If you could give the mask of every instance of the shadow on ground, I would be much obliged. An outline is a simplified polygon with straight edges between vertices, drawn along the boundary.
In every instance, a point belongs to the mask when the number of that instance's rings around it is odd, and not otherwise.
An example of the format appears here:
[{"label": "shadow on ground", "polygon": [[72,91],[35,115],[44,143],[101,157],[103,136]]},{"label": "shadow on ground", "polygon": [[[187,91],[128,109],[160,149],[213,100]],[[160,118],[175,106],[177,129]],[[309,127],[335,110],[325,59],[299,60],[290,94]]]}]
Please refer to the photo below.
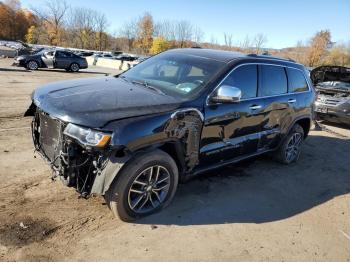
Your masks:
[{"label": "shadow on ground", "polygon": [[259,223],[275,221],[287,218],[308,210],[328,201],[333,198],[350,192],[350,140],[332,137],[316,136],[310,136],[304,145],[303,152],[298,163],[287,166],[275,162],[266,156],[255,159],[251,162],[247,162],[215,171],[200,177],[180,186],[174,200],[170,206],[159,213],[136,222],[141,224],[188,225],[219,224],[226,223]]}]

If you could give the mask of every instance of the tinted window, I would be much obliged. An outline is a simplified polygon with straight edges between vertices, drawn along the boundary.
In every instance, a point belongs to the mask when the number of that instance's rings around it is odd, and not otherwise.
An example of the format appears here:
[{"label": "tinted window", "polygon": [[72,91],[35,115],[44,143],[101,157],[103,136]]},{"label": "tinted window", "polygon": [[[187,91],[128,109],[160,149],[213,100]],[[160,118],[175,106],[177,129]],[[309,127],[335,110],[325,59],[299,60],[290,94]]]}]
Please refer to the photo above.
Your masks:
[{"label": "tinted window", "polygon": [[303,74],[301,71],[295,69],[287,68],[288,80],[288,86],[289,92],[298,92],[307,91],[308,89],[307,83]]},{"label": "tinted window", "polygon": [[56,57],[64,58],[68,58],[72,57],[72,54],[68,52],[60,51],[56,51]]},{"label": "tinted window", "polygon": [[227,85],[236,87],[242,90],[242,98],[249,98],[256,97],[257,87],[257,66],[255,65],[243,65],[234,70],[224,81],[221,85]]},{"label": "tinted window", "polygon": [[262,65],[260,70],[260,79],[259,92],[259,96],[269,96],[288,93],[287,92],[287,79],[284,67],[278,66]]}]

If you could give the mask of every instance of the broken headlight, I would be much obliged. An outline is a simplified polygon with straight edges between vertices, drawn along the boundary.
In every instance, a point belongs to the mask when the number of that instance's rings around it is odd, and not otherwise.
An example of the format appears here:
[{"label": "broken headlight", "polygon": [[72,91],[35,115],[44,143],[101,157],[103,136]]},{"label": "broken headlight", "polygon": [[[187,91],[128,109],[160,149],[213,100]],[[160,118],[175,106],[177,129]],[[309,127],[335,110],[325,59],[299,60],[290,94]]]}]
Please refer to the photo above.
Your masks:
[{"label": "broken headlight", "polygon": [[64,134],[73,138],[77,140],[82,144],[86,146],[103,147],[108,143],[111,137],[111,135],[98,131],[87,128],[82,127],[69,123],[65,129]]}]

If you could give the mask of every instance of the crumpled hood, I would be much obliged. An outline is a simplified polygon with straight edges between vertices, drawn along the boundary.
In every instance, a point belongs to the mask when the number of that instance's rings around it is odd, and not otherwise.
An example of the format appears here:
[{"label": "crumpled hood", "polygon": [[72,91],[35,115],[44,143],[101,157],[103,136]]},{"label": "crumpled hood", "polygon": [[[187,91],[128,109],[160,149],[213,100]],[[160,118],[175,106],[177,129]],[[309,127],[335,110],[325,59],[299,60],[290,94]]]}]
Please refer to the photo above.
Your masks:
[{"label": "crumpled hood", "polygon": [[88,78],[51,83],[35,90],[32,96],[33,101],[40,109],[54,117],[64,121],[94,128],[102,127],[108,122],[119,119],[144,115],[148,114],[165,112],[173,110],[179,107],[181,100],[175,98],[170,96],[161,94],[140,85],[129,83],[122,79],[115,77],[104,77],[100,78]]},{"label": "crumpled hood", "polygon": [[321,82],[333,81],[350,82],[350,68],[348,68],[340,66],[321,66],[314,69],[310,72],[310,77],[314,85],[315,85]]}]

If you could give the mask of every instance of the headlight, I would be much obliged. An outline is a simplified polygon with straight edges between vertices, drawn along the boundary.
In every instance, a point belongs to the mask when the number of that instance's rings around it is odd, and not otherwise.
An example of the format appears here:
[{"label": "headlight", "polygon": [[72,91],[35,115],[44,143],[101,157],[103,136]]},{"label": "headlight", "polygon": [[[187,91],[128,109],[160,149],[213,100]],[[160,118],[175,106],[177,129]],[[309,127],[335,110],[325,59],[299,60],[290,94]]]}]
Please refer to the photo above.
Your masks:
[{"label": "headlight", "polygon": [[104,147],[109,141],[112,135],[101,132],[93,130],[88,128],[84,128],[70,123],[71,124],[68,124],[64,131],[64,134],[71,137],[76,139],[81,143],[84,145],[98,147]]}]

